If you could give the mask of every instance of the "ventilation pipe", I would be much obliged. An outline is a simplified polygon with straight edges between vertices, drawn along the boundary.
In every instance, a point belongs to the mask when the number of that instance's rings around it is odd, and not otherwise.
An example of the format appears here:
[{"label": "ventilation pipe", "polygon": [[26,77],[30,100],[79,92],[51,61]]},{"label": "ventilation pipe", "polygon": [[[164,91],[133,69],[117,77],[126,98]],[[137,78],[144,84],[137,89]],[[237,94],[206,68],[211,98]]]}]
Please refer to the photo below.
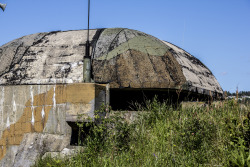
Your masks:
[{"label": "ventilation pipe", "polygon": [[83,75],[83,82],[88,83],[92,82],[91,81],[91,61],[90,50],[89,35],[89,25],[90,9],[90,0],[88,0],[88,27],[87,36],[86,47],[84,59]]}]

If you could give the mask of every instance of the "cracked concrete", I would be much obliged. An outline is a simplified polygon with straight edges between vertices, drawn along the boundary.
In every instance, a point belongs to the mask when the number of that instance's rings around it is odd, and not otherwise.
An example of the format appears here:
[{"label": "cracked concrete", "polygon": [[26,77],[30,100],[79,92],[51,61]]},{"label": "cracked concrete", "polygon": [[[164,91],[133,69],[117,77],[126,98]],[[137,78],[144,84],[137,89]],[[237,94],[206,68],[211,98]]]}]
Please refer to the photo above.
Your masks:
[{"label": "cracked concrete", "polygon": [[[218,82],[209,69],[201,62],[196,58],[182,49],[168,42],[162,41],[152,36],[139,31],[123,28],[91,30],[90,35],[92,62],[92,78],[95,83],[110,83],[112,88],[156,88],[181,89],[206,95],[215,94],[222,96],[223,92]],[[83,82],[83,57],[85,53],[85,45],[87,37],[86,29],[78,31],[72,31],[41,33],[26,36],[8,43],[0,47],[0,85],[30,84],[76,83]]]}]

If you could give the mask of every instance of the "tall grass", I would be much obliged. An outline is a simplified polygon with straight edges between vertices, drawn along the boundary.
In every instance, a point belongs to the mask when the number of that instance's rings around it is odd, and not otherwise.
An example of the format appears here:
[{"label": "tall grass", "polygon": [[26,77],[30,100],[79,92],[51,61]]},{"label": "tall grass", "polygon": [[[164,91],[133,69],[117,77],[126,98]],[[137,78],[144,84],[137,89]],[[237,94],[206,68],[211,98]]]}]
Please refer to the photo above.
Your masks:
[{"label": "tall grass", "polygon": [[[249,108],[242,108],[234,101],[221,102],[214,105],[204,107],[180,108],[175,108],[159,102],[156,99],[147,103],[147,107],[139,115],[136,121],[129,123],[119,114],[106,119],[99,123],[89,123],[85,125],[90,127],[89,135],[82,141],[85,147],[84,151],[69,159],[53,159],[48,157],[43,160],[39,160],[34,166],[122,166],[136,166],[207,166],[250,166],[250,112]],[[104,107],[101,112],[105,110]]]}]

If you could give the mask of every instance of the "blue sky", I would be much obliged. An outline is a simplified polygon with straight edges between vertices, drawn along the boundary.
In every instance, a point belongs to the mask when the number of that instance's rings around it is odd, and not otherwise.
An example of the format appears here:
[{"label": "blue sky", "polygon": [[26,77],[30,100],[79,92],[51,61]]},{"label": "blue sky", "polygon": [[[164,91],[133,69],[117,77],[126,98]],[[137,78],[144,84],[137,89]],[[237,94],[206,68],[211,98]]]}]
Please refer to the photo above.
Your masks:
[{"label": "blue sky", "polygon": [[[103,28],[122,27],[134,29],[150,34],[162,40],[168,41],[182,48],[202,61],[213,73],[224,90],[235,92],[237,85],[240,90],[250,91],[250,0],[91,0],[91,15],[90,26],[92,29],[97,28]],[[5,12],[0,11],[0,46],[10,41],[25,35],[41,32],[45,32],[59,30],[75,30],[87,28],[87,0],[74,0],[70,1],[62,0],[21,0],[0,0],[0,3],[8,3]]]}]

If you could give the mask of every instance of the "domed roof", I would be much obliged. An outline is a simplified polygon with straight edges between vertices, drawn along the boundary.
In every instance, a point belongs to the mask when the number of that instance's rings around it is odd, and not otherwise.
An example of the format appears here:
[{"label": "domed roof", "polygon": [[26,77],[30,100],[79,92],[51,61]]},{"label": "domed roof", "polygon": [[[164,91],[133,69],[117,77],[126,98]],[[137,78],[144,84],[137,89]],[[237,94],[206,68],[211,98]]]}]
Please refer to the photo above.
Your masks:
[{"label": "domed roof", "polygon": [[[196,58],[178,47],[168,42],[162,41],[152,36],[139,31],[123,28],[111,28],[107,29],[90,30],[90,38],[92,50],[92,73],[93,81],[97,83],[110,83],[111,88],[161,88],[180,89],[205,94],[212,92],[223,93],[222,89],[210,70]],[[83,57],[85,54],[86,30],[81,30],[77,31],[53,32],[29,35],[10,42],[0,47],[0,84],[40,84],[63,83],[75,83],[82,82],[83,78]]]}]

